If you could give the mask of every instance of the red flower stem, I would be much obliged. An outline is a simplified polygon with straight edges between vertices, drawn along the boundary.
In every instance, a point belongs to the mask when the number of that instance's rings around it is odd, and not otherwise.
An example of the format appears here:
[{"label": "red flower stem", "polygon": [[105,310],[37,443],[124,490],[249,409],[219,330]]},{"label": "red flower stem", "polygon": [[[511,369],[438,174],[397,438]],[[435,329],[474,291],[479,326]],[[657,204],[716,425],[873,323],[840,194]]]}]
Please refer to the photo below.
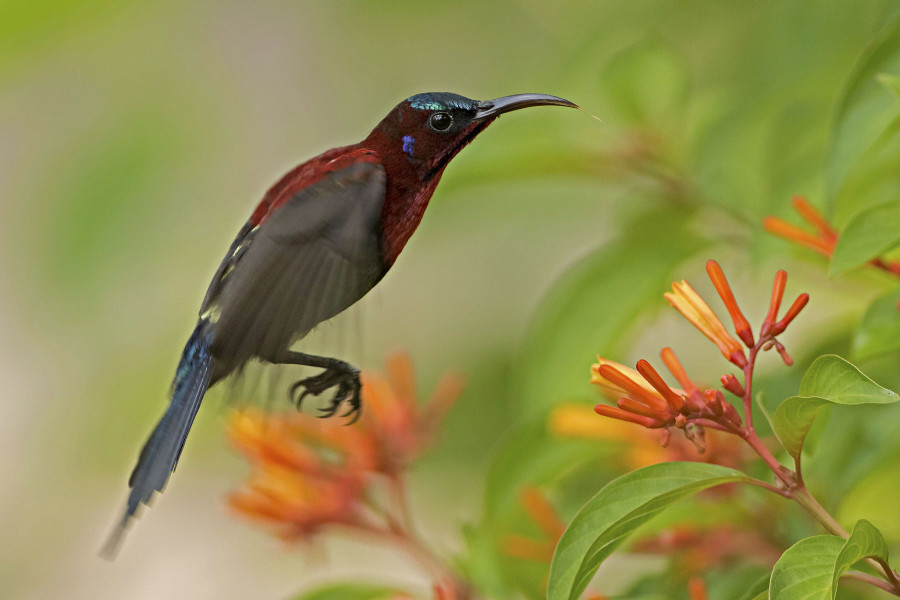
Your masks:
[{"label": "red flower stem", "polygon": [[886,261],[881,258],[876,258],[869,261],[869,264],[890,274],[896,276],[900,276],[900,262],[896,261]]},{"label": "red flower stem", "polygon": [[770,468],[779,480],[790,490],[796,487],[796,483],[791,470],[781,465],[768,448],[762,442],[754,429],[747,427],[739,434],[751,447]]},{"label": "red flower stem", "polygon": [[752,380],[756,360],[762,347],[772,339],[769,335],[763,335],[749,351],[747,363],[744,368],[744,395],[742,399],[744,406],[745,427],[738,434],[748,443],[773,472],[785,485],[789,490],[797,486],[795,474],[781,464],[761,441],[753,426],[752,407]]}]

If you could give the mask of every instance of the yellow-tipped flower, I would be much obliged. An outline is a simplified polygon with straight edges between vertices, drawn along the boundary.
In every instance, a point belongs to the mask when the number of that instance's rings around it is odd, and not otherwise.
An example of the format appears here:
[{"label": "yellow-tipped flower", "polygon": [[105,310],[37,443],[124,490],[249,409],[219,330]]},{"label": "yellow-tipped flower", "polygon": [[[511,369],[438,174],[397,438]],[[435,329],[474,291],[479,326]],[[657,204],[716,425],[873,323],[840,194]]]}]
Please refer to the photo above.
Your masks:
[{"label": "yellow-tipped flower", "polygon": [[690,322],[717,346],[725,358],[742,368],[747,364],[741,343],[729,334],[724,326],[712,310],[687,282],[683,280],[672,284],[673,291],[663,294],[667,301],[675,308]]}]

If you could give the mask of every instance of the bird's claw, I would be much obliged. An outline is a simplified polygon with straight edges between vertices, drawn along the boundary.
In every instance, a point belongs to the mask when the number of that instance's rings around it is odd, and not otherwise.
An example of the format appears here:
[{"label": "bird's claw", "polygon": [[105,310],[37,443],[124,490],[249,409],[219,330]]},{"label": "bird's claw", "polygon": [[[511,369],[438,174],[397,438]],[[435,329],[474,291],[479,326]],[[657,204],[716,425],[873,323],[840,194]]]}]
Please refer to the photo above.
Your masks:
[{"label": "bird's claw", "polygon": [[361,413],[361,384],[358,370],[348,364],[345,369],[329,368],[318,375],[306,378],[296,382],[290,387],[289,394],[292,401],[300,410],[304,399],[308,395],[318,396],[325,391],[336,386],[337,389],[328,407],[320,408],[321,418],[327,418],[336,414],[343,403],[348,402],[349,408],[341,417],[352,417],[348,424],[356,423]]}]

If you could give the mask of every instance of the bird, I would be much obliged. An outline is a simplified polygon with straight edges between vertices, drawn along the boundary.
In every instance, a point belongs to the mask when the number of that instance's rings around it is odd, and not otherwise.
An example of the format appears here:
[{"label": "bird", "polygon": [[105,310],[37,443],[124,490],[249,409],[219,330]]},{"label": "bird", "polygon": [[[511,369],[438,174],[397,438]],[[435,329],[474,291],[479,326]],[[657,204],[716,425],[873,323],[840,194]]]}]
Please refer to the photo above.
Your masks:
[{"label": "bird", "polygon": [[322,416],[332,416],[346,403],[345,417],[358,417],[361,406],[360,371],[346,361],[294,351],[293,345],[322,322],[334,317],[361,299],[385,276],[418,226],[448,163],[502,114],[529,107],[548,105],[578,108],[573,102],[547,94],[516,94],[482,102],[446,91],[412,95],[393,108],[362,142],[326,151],[289,171],[269,189],[240,230],[212,278],[200,308],[198,321],[184,348],[171,385],[169,405],[142,448],[128,482],[130,488],[124,512],[101,552],[112,559],[140,504],[148,505],[155,494],[163,491],[177,463],[206,390],[242,369],[249,360],[321,368],[322,372],[295,382],[289,392],[299,408],[305,397],[334,390]]}]

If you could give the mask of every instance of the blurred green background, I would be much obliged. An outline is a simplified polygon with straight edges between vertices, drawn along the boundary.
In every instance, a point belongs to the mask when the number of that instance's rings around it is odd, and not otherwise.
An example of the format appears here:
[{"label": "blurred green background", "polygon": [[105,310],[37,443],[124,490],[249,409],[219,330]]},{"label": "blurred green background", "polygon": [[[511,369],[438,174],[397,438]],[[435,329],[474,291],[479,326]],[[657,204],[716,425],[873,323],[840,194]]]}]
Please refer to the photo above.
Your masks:
[{"label": "blurred green background", "polygon": [[[537,109],[504,116],[449,167],[420,228],[390,274],[359,306],[317,332],[303,347],[339,354],[366,367],[380,367],[388,350],[410,350],[424,392],[448,369],[466,373],[470,385],[449,418],[441,444],[414,469],[414,509],[439,550],[462,549],[460,526],[499,509],[483,506],[484,477],[506,434],[562,400],[594,400],[587,373],[596,352],[629,363],[672,343],[698,377],[715,381],[723,365],[706,365],[717,356],[665,308],[661,296],[674,276],[709,292],[700,275],[707,257],[721,261],[753,323],[764,315],[774,269],[789,269],[788,296],[807,290],[814,297],[801,324],[786,341],[801,364],[821,349],[850,352],[850,330],[887,283],[877,275],[859,274],[828,280],[824,261],[764,234],[758,223],[767,214],[787,216],[789,195],[802,192],[824,207],[826,161],[836,100],[858,56],[897,7],[897,2],[607,0],[554,3],[532,0],[499,3],[327,2],[0,2],[0,363],[3,401],[0,422],[0,596],[7,598],[284,598],[312,583],[347,574],[422,590],[427,584],[400,557],[337,538],[308,553],[286,551],[266,535],[227,514],[222,499],[247,470],[223,442],[223,417],[230,398],[260,397],[281,410],[296,372],[252,370],[241,386],[209,394],[168,491],[139,521],[114,564],[96,555],[123,505],[128,474],[145,437],[163,409],[170,379],[207,284],[227,246],[267,187],[293,165],[330,147],[359,141],[400,99],[423,91],[451,91],[481,99],[522,92],[552,93],[573,100],[603,120],[563,109]],[[881,384],[898,387],[896,359],[868,361]],[[865,488],[853,495],[856,511],[869,510],[882,492]],[[796,379],[779,379],[773,395],[793,393]]]}]

